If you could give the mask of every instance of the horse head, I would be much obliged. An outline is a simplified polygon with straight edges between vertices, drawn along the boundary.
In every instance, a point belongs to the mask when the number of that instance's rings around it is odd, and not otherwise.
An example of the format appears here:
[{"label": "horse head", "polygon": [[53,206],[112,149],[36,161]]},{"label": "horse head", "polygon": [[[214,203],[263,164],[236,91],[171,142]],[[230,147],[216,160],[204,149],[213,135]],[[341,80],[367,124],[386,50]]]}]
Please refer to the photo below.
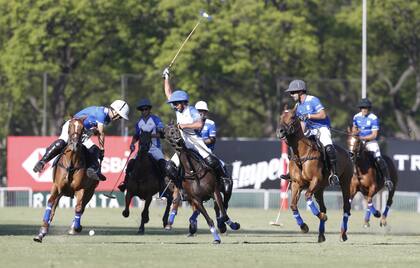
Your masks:
[{"label": "horse head", "polygon": [[143,131],[142,131],[139,136],[139,143],[138,141],[139,148],[138,153],[141,153],[148,152],[150,148],[152,139],[151,134],[151,132]]},{"label": "horse head", "polygon": [[68,149],[69,149],[75,153],[78,149],[79,147],[82,143],[82,136],[84,131],[84,127],[83,122],[86,118],[87,117],[84,117],[80,118],[72,118],[69,123],[68,134],[69,137],[68,142]]},{"label": "horse head", "polygon": [[296,111],[297,105],[291,110],[288,109],[287,105],[285,105],[284,109],[279,119],[278,129],[276,130],[276,134],[279,139],[284,139],[290,136],[294,135],[298,133],[299,129],[301,130],[300,122],[297,116],[296,115]]},{"label": "horse head", "polygon": [[177,126],[173,124],[168,124],[164,129],[165,137],[167,140],[171,145],[173,147],[178,151],[185,147],[185,143],[181,135],[181,133]]},{"label": "horse head", "polygon": [[349,126],[347,129],[347,146],[349,150],[349,151],[352,155],[352,156],[356,155],[360,152],[362,143],[359,137],[359,133],[360,131],[355,128],[351,129]]}]

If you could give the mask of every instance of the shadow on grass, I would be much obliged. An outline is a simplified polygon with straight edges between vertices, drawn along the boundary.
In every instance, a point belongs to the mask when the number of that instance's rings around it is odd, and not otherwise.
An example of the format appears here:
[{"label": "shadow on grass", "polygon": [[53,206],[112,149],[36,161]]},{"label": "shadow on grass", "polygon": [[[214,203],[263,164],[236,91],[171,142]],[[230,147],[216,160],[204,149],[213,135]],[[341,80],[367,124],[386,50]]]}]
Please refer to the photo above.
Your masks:
[{"label": "shadow on grass", "polygon": [[[311,231],[305,234],[301,233],[297,226],[295,230],[286,230],[279,228],[267,227],[267,229],[249,229],[243,228],[237,231],[228,230],[228,236],[238,236],[258,238],[269,237],[317,237],[318,233],[317,231]],[[79,235],[86,236],[88,235],[89,228],[94,228],[96,235],[115,236],[130,236],[137,235],[137,227],[132,227],[92,226],[86,226]],[[5,224],[0,224],[0,236],[25,236],[38,234],[37,233],[40,227],[39,225],[27,225]],[[148,227],[146,224],[144,236],[171,236],[188,235],[188,228],[182,228],[176,227],[169,231],[155,226]],[[52,225],[49,231],[49,235],[60,235],[67,234],[69,226],[57,225]],[[409,232],[404,232],[392,233],[392,232],[387,235],[394,236],[419,236],[419,233]],[[198,234],[210,234],[209,229],[203,224],[196,233]],[[353,232],[349,231],[348,234],[350,238],[352,234],[359,235],[373,235],[376,233],[368,232]],[[331,231],[325,233],[328,235],[339,235],[340,232]]]}]

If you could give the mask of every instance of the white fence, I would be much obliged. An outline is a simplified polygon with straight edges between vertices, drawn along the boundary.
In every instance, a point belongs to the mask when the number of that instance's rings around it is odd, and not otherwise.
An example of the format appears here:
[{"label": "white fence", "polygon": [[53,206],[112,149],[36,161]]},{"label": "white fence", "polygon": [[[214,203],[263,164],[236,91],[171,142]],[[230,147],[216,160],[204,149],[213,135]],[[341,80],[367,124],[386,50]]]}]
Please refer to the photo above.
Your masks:
[{"label": "white fence", "polygon": [[0,187],[0,208],[3,207],[17,207],[15,206],[24,207],[32,207],[33,197],[33,192],[31,188],[27,187]]}]

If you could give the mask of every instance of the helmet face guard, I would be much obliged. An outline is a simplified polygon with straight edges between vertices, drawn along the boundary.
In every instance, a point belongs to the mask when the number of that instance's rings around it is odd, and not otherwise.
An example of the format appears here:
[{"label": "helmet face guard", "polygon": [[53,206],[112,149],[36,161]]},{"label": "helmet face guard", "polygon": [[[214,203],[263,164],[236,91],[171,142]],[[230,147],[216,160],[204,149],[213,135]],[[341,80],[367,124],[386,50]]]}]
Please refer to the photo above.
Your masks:
[{"label": "helmet face guard", "polygon": [[129,108],[128,104],[125,101],[121,100],[115,100],[110,106],[117,114],[126,120],[128,120]]}]

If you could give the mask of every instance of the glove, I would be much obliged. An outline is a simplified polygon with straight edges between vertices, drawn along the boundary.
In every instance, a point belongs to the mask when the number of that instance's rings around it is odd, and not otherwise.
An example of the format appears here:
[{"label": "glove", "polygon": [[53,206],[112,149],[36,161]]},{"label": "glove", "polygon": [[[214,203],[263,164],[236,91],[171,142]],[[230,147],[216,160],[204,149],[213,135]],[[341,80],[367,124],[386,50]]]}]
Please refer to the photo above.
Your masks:
[{"label": "glove", "polygon": [[167,67],[163,70],[162,75],[162,76],[165,80],[169,79],[170,72],[168,67]]},{"label": "glove", "polygon": [[182,130],[184,128],[181,128],[181,124],[178,123],[177,126],[178,129]]},{"label": "glove", "polygon": [[164,131],[162,130],[158,130],[158,132],[157,132],[160,137],[160,138],[164,139],[165,137]]},{"label": "glove", "polygon": [[309,119],[309,114],[304,114],[299,116],[300,121],[305,121]]},{"label": "glove", "polygon": [[135,149],[135,144],[131,143],[133,144],[130,144],[130,152],[133,152]]},{"label": "glove", "polygon": [[99,156],[98,157],[100,161],[102,161],[104,157],[104,150],[99,150]]}]

